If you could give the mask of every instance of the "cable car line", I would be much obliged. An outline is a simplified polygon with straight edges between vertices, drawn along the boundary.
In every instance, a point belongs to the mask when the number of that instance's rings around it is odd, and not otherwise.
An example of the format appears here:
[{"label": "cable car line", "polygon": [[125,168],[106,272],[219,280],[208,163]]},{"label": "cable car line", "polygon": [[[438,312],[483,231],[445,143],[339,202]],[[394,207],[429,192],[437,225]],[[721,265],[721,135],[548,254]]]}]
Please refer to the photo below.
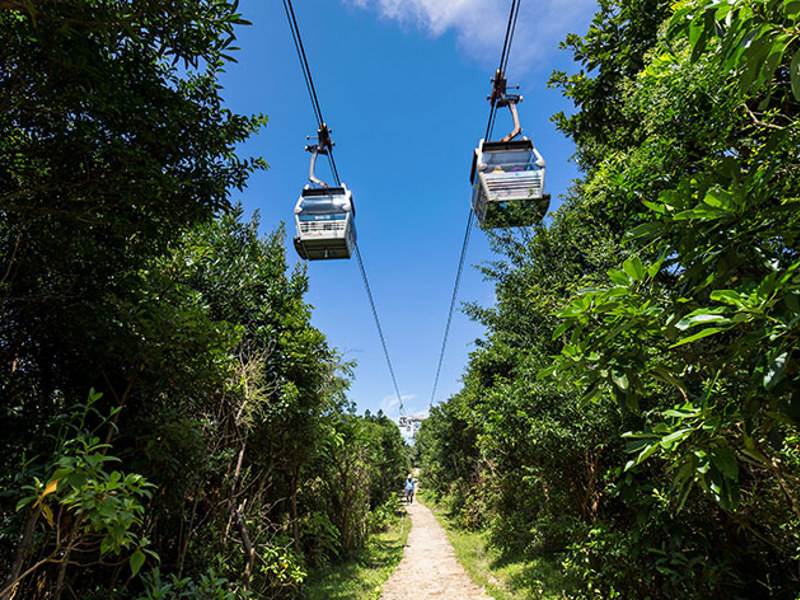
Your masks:
[{"label": "cable car line", "polygon": [[456,303],[465,261],[470,235],[472,229],[474,213],[470,209],[465,233],[455,281],[452,295],[441,349],[440,353],[434,382],[430,400],[429,407],[433,405],[443,362],[451,323]]},{"label": "cable car line", "polygon": [[312,107],[314,111],[318,126],[321,126],[324,121],[308,63],[295,14],[290,0],[283,0],[284,8],[286,12],[295,46],[309,93],[312,101]]},{"label": "cable car line", "polygon": [[[284,7],[289,23],[292,36],[297,54],[301,64],[301,68],[311,102],[319,130],[327,129],[316,91],[296,18],[291,0],[283,0]],[[334,179],[337,186],[341,185],[340,179],[333,156],[332,149],[333,144],[329,145],[328,159]]]},{"label": "cable car line", "polygon": [[[354,220],[355,209],[351,193],[341,181],[333,156],[333,143],[330,138],[330,132],[324,120],[291,0],[282,0],[318,127],[317,143],[306,146],[306,150],[312,153],[308,179],[318,187],[305,186],[295,209],[295,217],[299,236],[294,241],[296,249],[301,258],[311,260],[316,259],[349,258],[354,252],[357,261],[398,401],[401,415],[406,415],[399,388],[359,247],[356,240]],[[314,172],[317,157],[320,153],[327,156],[336,187],[331,188],[316,176]]]},{"label": "cable car line", "polygon": [[405,415],[405,411],[390,356],[378,315],[364,265],[358,245],[356,244],[355,249],[355,253],[361,274],[365,287],[383,350],[390,373],[399,404],[399,410],[401,415]]},{"label": "cable car line", "polygon": [[[490,110],[486,132],[484,136],[484,140],[490,140],[492,134],[496,116],[497,100],[497,90],[500,83],[497,78],[503,78],[505,73],[510,55],[510,48],[512,43],[520,8],[521,0],[512,0],[505,38],[498,68],[495,77],[492,81],[495,85],[490,100]],[[503,80],[503,87],[506,82]]]},{"label": "cable car line", "polygon": [[[518,134],[520,130],[515,105],[521,99],[520,95],[506,95],[506,87],[505,72],[508,62],[521,4],[521,0],[512,0],[499,66],[492,81],[493,87],[491,95],[486,98],[490,101],[490,110],[484,140],[490,140],[492,135],[498,106],[510,106],[514,118],[515,130],[505,138],[511,138]],[[434,403],[444,357],[452,319],[457,299],[467,251],[475,211],[471,209],[469,215],[449,309],[439,358],[429,405],[430,408]],[[478,218],[483,222],[484,212]]]}]

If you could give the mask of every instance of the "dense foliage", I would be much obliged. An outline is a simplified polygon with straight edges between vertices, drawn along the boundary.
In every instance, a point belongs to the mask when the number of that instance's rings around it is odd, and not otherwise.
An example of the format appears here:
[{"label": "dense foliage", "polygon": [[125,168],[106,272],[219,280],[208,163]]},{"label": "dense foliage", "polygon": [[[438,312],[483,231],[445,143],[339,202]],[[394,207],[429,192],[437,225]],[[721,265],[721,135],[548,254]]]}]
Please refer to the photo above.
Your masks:
[{"label": "dense foliage", "polygon": [[288,273],[282,229],[260,238],[257,219],[248,222],[229,198],[264,161],[237,157],[235,147],[265,123],[265,117],[236,115],[225,108],[217,80],[233,48],[235,26],[244,24],[234,2],[218,0],[53,1],[0,2],[0,365],[0,598],[276,598],[297,596],[308,568],[345,558],[363,546],[370,527],[380,527],[407,468],[406,447],[396,425],[383,415],[357,417],[345,398],[350,368],[311,324],[303,267]]},{"label": "dense foliage", "polygon": [[546,230],[497,233],[493,242],[506,259],[483,269],[496,284],[497,305],[489,309],[473,306],[468,311],[488,327],[488,337],[470,359],[463,390],[435,410],[420,432],[419,443],[426,471],[438,492],[451,495],[466,524],[490,528],[495,544],[512,554],[556,558],[574,585],[564,592],[575,598],[796,598],[799,591],[800,493],[798,350],[800,307],[798,191],[800,187],[800,2],[771,0],[688,0],[676,4],[654,1],[604,0],[587,35],[566,40],[584,69],[575,74],[555,73],[551,81],[576,103],[575,115],[556,115],[556,124],[576,142],[578,165],[585,171]]}]

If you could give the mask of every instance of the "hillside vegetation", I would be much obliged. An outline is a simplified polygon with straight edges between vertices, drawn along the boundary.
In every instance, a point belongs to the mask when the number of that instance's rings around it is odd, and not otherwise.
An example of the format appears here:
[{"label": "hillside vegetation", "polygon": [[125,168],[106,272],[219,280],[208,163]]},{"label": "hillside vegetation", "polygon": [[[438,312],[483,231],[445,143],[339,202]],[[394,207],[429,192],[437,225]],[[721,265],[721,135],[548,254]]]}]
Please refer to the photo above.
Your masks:
[{"label": "hillside vegetation", "polygon": [[486,326],[488,334],[471,356],[462,391],[434,409],[418,436],[418,446],[428,486],[450,501],[464,526],[488,530],[492,543],[508,557],[551,560],[572,583],[563,592],[573,598],[796,598],[800,590],[797,561],[800,538],[798,335],[800,320],[800,119],[800,3],[789,1],[707,1],[603,0],[587,35],[566,40],[581,69],[575,73],[554,73],[550,83],[575,102],[575,114],[554,116],[558,127],[577,143],[576,160],[583,173],[546,229],[496,232],[492,241],[503,258],[482,268],[496,288],[496,306],[468,306],[471,316]]}]

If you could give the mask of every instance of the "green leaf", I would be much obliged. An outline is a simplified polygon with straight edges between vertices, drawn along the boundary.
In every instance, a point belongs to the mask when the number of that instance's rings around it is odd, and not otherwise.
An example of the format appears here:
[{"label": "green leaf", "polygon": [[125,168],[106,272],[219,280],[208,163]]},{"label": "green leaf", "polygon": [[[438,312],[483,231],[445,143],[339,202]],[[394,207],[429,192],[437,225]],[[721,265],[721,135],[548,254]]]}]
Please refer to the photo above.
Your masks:
[{"label": "green leaf", "polygon": [[641,281],[645,276],[645,269],[644,269],[641,261],[638,256],[632,256],[623,262],[623,268],[626,274],[634,281]]},{"label": "green leaf", "polygon": [[696,408],[692,410],[669,409],[661,413],[663,416],[668,417],[680,418],[682,419],[696,417],[700,411]]},{"label": "green leaf", "polygon": [[739,468],[738,463],[732,453],[725,449],[717,449],[712,452],[711,457],[713,463],[722,474],[727,478],[731,480],[738,481]]},{"label": "green leaf", "polygon": [[646,446],[639,454],[636,458],[627,462],[624,469],[626,471],[640,464],[648,458],[660,448],[659,443],[655,442],[650,445]]},{"label": "green leaf", "polygon": [[764,387],[769,390],[773,388],[783,377],[786,366],[786,361],[788,357],[788,352],[783,352],[771,361],[764,376]]},{"label": "green leaf", "polygon": [[133,576],[137,574],[143,565],[145,561],[145,556],[142,551],[137,549],[131,556],[130,561],[130,565]]},{"label": "green leaf", "polygon": [[20,499],[16,506],[15,511],[19,511],[26,506],[36,500],[37,500],[37,496],[30,496]]},{"label": "green leaf", "polygon": [[693,428],[684,428],[670,434],[661,439],[659,443],[664,448],[668,450],[673,449],[693,433]]},{"label": "green leaf", "polygon": [[537,380],[542,380],[553,376],[557,371],[558,367],[557,363],[555,363],[541,370],[537,374]]},{"label": "green leaf", "polygon": [[745,448],[747,447],[741,449],[741,453],[750,458],[754,461],[762,465],[767,465],[769,462],[767,458],[758,450],[754,448]]},{"label": "green leaf", "polygon": [[733,195],[726,191],[717,187],[708,190],[703,199],[704,203],[714,208],[720,208],[726,210],[731,210],[733,207]]},{"label": "green leaf", "polygon": [[729,318],[720,314],[714,309],[701,308],[690,313],[681,319],[675,326],[682,331],[698,325],[704,325],[710,323],[724,323],[729,321]]},{"label": "green leaf", "polygon": [[649,223],[644,223],[627,232],[625,237],[629,240],[633,240],[653,234],[662,230],[663,228],[663,224],[658,222],[647,222]]},{"label": "green leaf", "polygon": [[800,0],[784,0],[784,11],[787,18],[791,20],[796,21],[800,16]]},{"label": "green leaf", "polygon": [[666,258],[666,254],[663,252],[659,259],[654,263],[647,267],[647,273],[650,278],[654,278],[659,272]]},{"label": "green leaf", "polygon": [[616,270],[611,270],[607,272],[609,277],[615,284],[626,286],[630,285],[630,280],[626,274],[622,271]]},{"label": "green leaf", "polygon": [[670,348],[675,348],[698,340],[715,334],[725,330],[721,328],[707,328],[691,336],[682,339],[676,343],[671,345]]},{"label": "green leaf", "polygon": [[558,338],[570,327],[570,323],[566,322],[563,322],[557,326],[552,335],[552,339],[554,340]]},{"label": "green leaf", "polygon": [[627,392],[629,387],[629,380],[627,374],[623,373],[612,373],[612,379],[615,384],[618,388],[624,392]]},{"label": "green leaf", "polygon": [[791,87],[795,100],[800,101],[800,50],[798,50],[793,57],[790,64],[790,69]]},{"label": "green leaf", "polygon": [[645,206],[651,210],[660,214],[665,214],[666,208],[664,204],[659,204],[651,201],[643,200],[642,202]]},{"label": "green leaf", "polygon": [[650,373],[655,379],[674,386],[680,389],[684,389],[683,382],[679,379],[665,367],[662,365],[656,365],[650,369]]},{"label": "green leaf", "polygon": [[734,290],[715,290],[710,295],[710,299],[716,301],[723,302],[727,304],[739,307],[746,306],[743,298],[747,298]]}]

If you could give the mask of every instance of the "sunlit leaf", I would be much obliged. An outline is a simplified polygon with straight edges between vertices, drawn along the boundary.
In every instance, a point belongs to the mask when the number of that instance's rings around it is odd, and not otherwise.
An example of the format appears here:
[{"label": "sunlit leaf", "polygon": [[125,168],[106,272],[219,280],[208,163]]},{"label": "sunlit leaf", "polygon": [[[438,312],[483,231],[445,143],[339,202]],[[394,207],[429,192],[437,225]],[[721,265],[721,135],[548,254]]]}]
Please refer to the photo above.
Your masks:
[{"label": "sunlit leaf", "polygon": [[672,449],[686,439],[692,433],[693,429],[691,428],[685,428],[674,432],[663,438],[659,442],[662,447],[666,449]]},{"label": "sunlit leaf", "polygon": [[740,293],[733,290],[715,290],[710,295],[711,300],[723,302],[732,305],[741,307],[745,304]]},{"label": "sunlit leaf", "polygon": [[640,281],[645,277],[645,271],[641,261],[638,256],[633,256],[624,261],[623,265],[623,269],[628,276],[633,280]]},{"label": "sunlit leaf", "polygon": [[720,314],[713,309],[698,309],[682,318],[675,326],[682,331],[698,325],[702,325],[710,323],[724,323],[729,321],[728,317]]},{"label": "sunlit leaf", "polygon": [[627,374],[623,373],[612,373],[612,379],[615,384],[618,388],[624,392],[628,391],[629,387],[629,380]]},{"label": "sunlit leaf", "polygon": [[47,486],[41,495],[42,499],[48,495],[56,491],[58,484],[58,479],[52,479]]},{"label": "sunlit leaf", "polygon": [[770,363],[764,376],[764,386],[767,390],[773,388],[783,377],[786,367],[786,363],[788,356],[788,352],[784,352],[773,358]]},{"label": "sunlit leaf", "polygon": [[707,328],[691,336],[682,339],[676,343],[671,345],[670,348],[675,348],[710,336],[725,330],[718,328]]}]

